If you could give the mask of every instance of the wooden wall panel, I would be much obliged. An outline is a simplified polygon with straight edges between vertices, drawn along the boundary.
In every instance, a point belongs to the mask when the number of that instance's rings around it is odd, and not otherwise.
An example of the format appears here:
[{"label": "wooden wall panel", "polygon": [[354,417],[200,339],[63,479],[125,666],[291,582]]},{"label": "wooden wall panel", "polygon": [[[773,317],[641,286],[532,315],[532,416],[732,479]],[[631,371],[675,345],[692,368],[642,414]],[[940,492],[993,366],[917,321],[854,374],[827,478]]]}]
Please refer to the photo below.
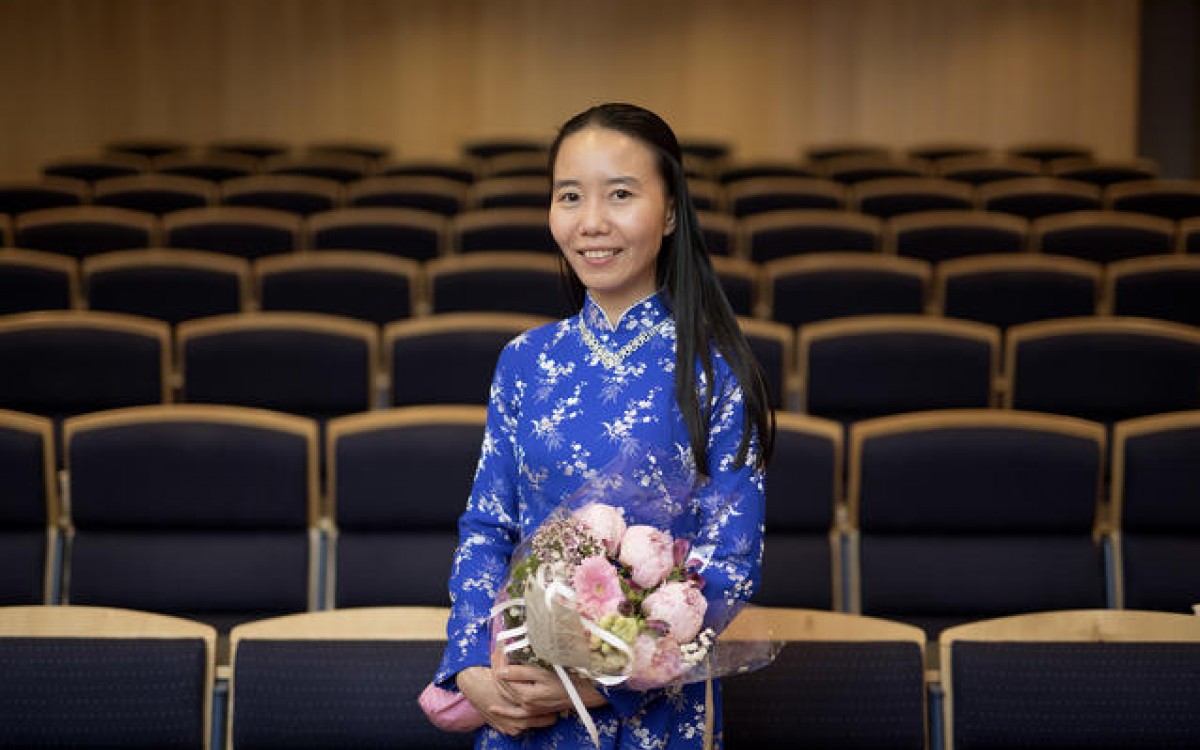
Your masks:
[{"label": "wooden wall panel", "polygon": [[620,0],[582,5],[535,0],[6,0],[0,4],[0,176],[31,175],[50,156],[96,151],[107,139],[164,134],[202,143],[215,137],[258,136],[283,138],[301,144],[322,138],[351,137],[385,141],[407,155],[454,155],[464,139],[488,135],[551,136],[558,122],[590,103],[608,99],[636,100],[659,110],[683,136],[728,138],[741,156],[792,156],[809,143],[848,139],[877,140],[897,147],[944,138],[1002,145],[1029,140],[1062,139],[1087,142],[1106,156],[1133,155],[1137,96],[1137,0]]}]

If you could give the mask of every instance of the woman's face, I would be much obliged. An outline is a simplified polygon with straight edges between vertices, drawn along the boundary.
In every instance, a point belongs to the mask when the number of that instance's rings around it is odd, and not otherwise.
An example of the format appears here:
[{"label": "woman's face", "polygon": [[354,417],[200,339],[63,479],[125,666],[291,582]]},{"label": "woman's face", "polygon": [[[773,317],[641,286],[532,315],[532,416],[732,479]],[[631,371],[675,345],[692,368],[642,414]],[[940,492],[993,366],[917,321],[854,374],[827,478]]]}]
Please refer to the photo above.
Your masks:
[{"label": "woman's face", "polygon": [[563,139],[554,163],[550,221],[550,229],[565,258],[593,298],[613,321],[634,304],[656,290],[656,264],[663,237],[674,230],[674,210],[650,147],[617,131],[589,126]]}]

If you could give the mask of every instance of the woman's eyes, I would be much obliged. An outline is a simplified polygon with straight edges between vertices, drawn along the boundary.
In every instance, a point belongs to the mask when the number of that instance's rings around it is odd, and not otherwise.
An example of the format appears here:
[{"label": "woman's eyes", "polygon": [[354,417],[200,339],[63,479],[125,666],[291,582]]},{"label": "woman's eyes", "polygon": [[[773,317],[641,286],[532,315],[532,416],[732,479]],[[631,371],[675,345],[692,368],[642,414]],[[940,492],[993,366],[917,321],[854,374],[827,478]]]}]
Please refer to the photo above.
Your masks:
[{"label": "woman's eyes", "polygon": [[[583,198],[580,192],[571,190],[568,190],[559,192],[554,199],[560,203],[572,204],[581,202]],[[609,199],[620,201],[624,201],[634,197],[634,192],[626,188],[615,188],[609,192]]]},{"label": "woman's eyes", "polygon": [[611,194],[613,198],[620,200],[624,200],[633,196],[633,194],[630,190],[623,188],[614,189]]}]

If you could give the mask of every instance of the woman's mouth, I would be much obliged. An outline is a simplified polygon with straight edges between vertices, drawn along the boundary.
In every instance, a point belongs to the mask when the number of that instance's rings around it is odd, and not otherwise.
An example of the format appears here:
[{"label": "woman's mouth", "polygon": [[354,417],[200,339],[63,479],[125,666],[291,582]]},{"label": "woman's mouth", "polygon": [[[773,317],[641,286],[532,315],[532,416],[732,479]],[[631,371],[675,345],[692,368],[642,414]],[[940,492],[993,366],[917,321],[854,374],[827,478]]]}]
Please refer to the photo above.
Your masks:
[{"label": "woman's mouth", "polygon": [[584,249],[579,252],[586,260],[602,260],[610,258],[616,255],[620,251],[616,248],[605,248],[601,249]]}]

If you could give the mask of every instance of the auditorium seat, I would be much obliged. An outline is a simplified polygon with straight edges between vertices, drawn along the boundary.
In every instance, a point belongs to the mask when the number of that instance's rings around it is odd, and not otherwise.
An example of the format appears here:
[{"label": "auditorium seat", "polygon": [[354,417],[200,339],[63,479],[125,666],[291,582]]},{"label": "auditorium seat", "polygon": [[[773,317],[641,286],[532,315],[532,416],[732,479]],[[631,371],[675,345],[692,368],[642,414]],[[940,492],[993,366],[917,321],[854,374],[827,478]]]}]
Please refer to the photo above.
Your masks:
[{"label": "auditorium seat", "polygon": [[824,750],[924,750],[929,747],[926,723],[926,694],[924,672],[925,635],[918,628],[875,618],[803,609],[745,609],[727,632],[728,639],[738,637],[739,631],[748,631],[748,637],[767,629],[784,645],[769,668],[722,679],[724,746],[730,750],[790,750],[794,748],[820,748]]},{"label": "auditorium seat", "polygon": [[342,183],[348,183],[369,176],[372,159],[355,154],[329,152],[317,153],[285,154],[266,159],[262,166],[262,172],[269,174],[308,176],[333,180]]},{"label": "auditorium seat", "polygon": [[213,709],[215,632],[210,626],[174,617],[109,608],[73,606],[0,607],[0,661],[5,667],[0,690],[0,748],[72,747],[82,750],[153,748],[210,750]]},{"label": "auditorium seat", "polygon": [[763,372],[770,406],[774,409],[792,409],[794,398],[795,329],[782,323],[754,318],[739,317],[738,322],[751,350]]},{"label": "auditorium seat", "polygon": [[164,245],[169,247],[202,250],[227,254],[250,260],[272,254],[290,252],[299,248],[303,223],[302,217],[286,212],[268,209],[228,206],[215,206],[176,212],[163,217]]},{"label": "auditorium seat", "polygon": [[975,204],[975,189],[969,185],[939,177],[892,177],[861,181],[855,184],[851,190],[854,208],[861,213],[886,219],[901,215],[927,211],[950,210],[972,210]]},{"label": "auditorium seat", "polygon": [[1110,187],[1107,192],[1108,206],[1115,210],[1152,215],[1175,221],[1190,218],[1200,217],[1200,180],[1156,178],[1138,181],[1126,182]]},{"label": "auditorium seat", "polygon": [[999,372],[1000,330],[978,322],[914,315],[873,315],[813,322],[799,330],[799,366],[801,411],[846,423],[865,418],[910,411],[955,408],[985,408],[991,406]]},{"label": "auditorium seat", "polygon": [[696,178],[688,178],[688,192],[693,205],[697,211],[710,211],[721,212],[725,211],[723,187],[714,179]]},{"label": "auditorium seat", "polygon": [[717,278],[735,315],[745,317],[757,315],[760,292],[760,269],[758,265],[739,258],[716,255],[710,257]]},{"label": "auditorium seat", "polygon": [[910,622],[935,635],[941,628],[973,619],[1040,610],[1107,606],[1106,576],[1101,549],[1094,539],[1105,458],[1105,431],[1102,425],[1059,416],[994,409],[971,409],[890,416],[859,422],[851,427],[848,500],[851,535],[851,611]]},{"label": "auditorium seat", "polygon": [[372,251],[417,261],[425,261],[444,254],[448,219],[435,213],[411,209],[378,207],[353,207],[320,213],[307,217],[307,247],[314,250],[343,250]]},{"label": "auditorium seat", "polygon": [[0,496],[0,606],[54,603],[58,594],[58,582],[60,543],[60,501],[57,482],[53,424],[48,418],[0,409],[0,476],[4,476],[4,488]]},{"label": "auditorium seat", "polygon": [[1133,419],[1116,423],[1113,437],[1112,510],[1120,568],[1124,606],[1134,609],[1164,610],[1188,613],[1200,598],[1200,510],[1200,411],[1193,410]]},{"label": "auditorium seat", "polygon": [[477,210],[505,208],[533,208],[547,210],[550,204],[550,179],[544,175],[531,176],[492,176],[476,181],[471,187],[468,194],[471,208]]},{"label": "auditorium seat", "polygon": [[1172,253],[1175,236],[1175,224],[1171,220],[1153,216],[1119,211],[1078,211],[1038,219],[1031,224],[1031,247],[1037,252],[1049,255],[1064,255],[1104,263],[1144,256]]},{"label": "auditorium seat", "polygon": [[150,171],[151,162],[147,157],[130,154],[109,153],[111,154],[67,156],[57,157],[44,164],[42,168],[42,175],[49,177],[64,177],[91,183],[107,178],[137,174]]},{"label": "auditorium seat", "polygon": [[728,204],[734,217],[741,218],[781,210],[814,209],[839,210],[845,209],[848,201],[846,187],[834,181],[822,178],[795,176],[769,176],[742,179],[728,184],[726,188]]},{"label": "auditorium seat", "polygon": [[1114,184],[1137,180],[1151,179],[1158,176],[1158,167],[1152,160],[1146,159],[1114,160],[1097,160],[1086,158],[1068,157],[1051,161],[1048,166],[1049,174],[1055,177],[1085,182],[1104,188]]},{"label": "auditorium seat", "polygon": [[1089,317],[1028,323],[1010,328],[1006,337],[1006,359],[1008,370],[1008,387],[1005,393],[1005,407],[1071,415],[1106,423],[1145,415],[1200,408],[1200,330],[1182,324],[1141,318]]},{"label": "auditorium seat", "polygon": [[169,405],[107,411],[69,419],[64,429],[72,529],[63,599],[71,603],[124,607],[173,614],[205,621],[225,633],[234,623],[317,607],[318,444],[316,423],[306,418],[254,409],[205,405]]},{"label": "auditorium seat", "polygon": [[1031,220],[1052,215],[1085,210],[1100,210],[1102,206],[1102,188],[1085,182],[1049,177],[1029,177],[989,182],[979,187],[979,207],[987,211],[1007,213]]},{"label": "auditorium seat", "polygon": [[1108,264],[1105,276],[1105,312],[1112,315],[1156,318],[1200,327],[1200,256],[1172,254],[1129,259]]},{"label": "auditorium seat", "polygon": [[499,311],[537,315],[558,319],[573,313],[560,260],[548,254],[497,251],[445,257],[432,260],[425,265],[426,283],[429,294],[429,311],[434,313]]},{"label": "auditorium seat", "polygon": [[90,257],[83,261],[81,276],[84,284],[88,309],[129,314],[162,320],[173,325],[189,319],[240,312],[248,307],[250,298],[249,263],[242,259],[206,251],[170,249],[148,249],[112,252]]},{"label": "auditorium seat", "polygon": [[933,262],[979,255],[1003,253],[1020,253],[1026,249],[1029,225],[1025,219],[1007,214],[978,211],[943,210],[939,211],[919,212],[896,217],[888,221],[886,228],[885,249],[898,255]]},{"label": "auditorium seat", "polygon": [[1039,160],[1007,154],[994,152],[990,153],[941,158],[935,163],[934,172],[941,177],[978,186],[997,181],[1020,178],[1037,177],[1042,173],[1042,165]]},{"label": "auditorium seat", "polygon": [[830,159],[846,157],[870,157],[880,159],[892,156],[892,151],[880,142],[847,140],[835,141],[831,140],[809,144],[802,149],[803,156],[814,166],[818,168]]},{"label": "auditorium seat", "polygon": [[741,236],[739,242],[743,252],[749,260],[760,263],[790,256],[816,252],[841,251],[854,251],[871,252],[879,249],[884,222],[878,218],[841,210],[788,210],[771,212],[749,217],[740,222]]},{"label": "auditorium seat", "polygon": [[329,602],[334,608],[391,605],[449,606],[447,583],[458,540],[457,521],[465,509],[484,435],[486,406],[413,406],[339,417],[329,423],[327,435],[328,475],[328,516],[333,521]]},{"label": "auditorium seat", "polygon": [[286,311],[320,313],[358,319],[381,326],[393,321],[412,317],[423,303],[421,298],[422,276],[421,265],[415,261],[374,252],[326,250],[328,251],[281,254],[259,259],[253,265],[259,308],[264,311]]},{"label": "auditorium seat", "polygon": [[190,147],[188,143],[182,139],[166,137],[123,137],[108,141],[103,146],[104,153],[132,154],[153,160],[171,154],[184,153],[188,151]]},{"label": "auditorium seat", "polygon": [[697,211],[697,220],[707,248],[711,256],[734,257],[741,257],[738,233],[739,222],[731,215],[712,211]]},{"label": "auditorium seat", "polygon": [[945,159],[984,155],[992,153],[987,145],[977,142],[947,140],[949,141],[923,141],[909,146],[904,151],[911,157],[927,160],[935,163]]},{"label": "auditorium seat", "polygon": [[916,259],[863,253],[840,252],[823,252],[776,260],[763,264],[765,308],[769,319],[793,326],[801,326],[821,320],[858,315],[881,314],[919,314],[924,313],[926,294],[931,275],[930,264]]},{"label": "auditorium seat", "polygon": [[221,205],[271,209],[306,216],[340,207],[343,189],[341,183],[331,179],[298,175],[276,174],[243,176],[227,180],[221,186]]},{"label": "auditorium seat", "polygon": [[227,404],[261,408],[303,415],[319,420],[370,409],[376,404],[375,389],[378,366],[378,328],[372,324],[344,317],[298,312],[258,312],[204,318],[181,323],[177,330],[178,360],[182,378],[181,401],[192,403]]},{"label": "auditorium seat", "polygon": [[120,208],[86,205],[81,205],[27,212],[16,217],[14,243],[16,247],[54,252],[79,258],[108,251],[151,247],[158,243],[159,221],[154,215]]},{"label": "auditorium seat", "polygon": [[40,310],[65,310],[77,306],[80,297],[78,264],[73,258],[55,253],[2,247],[0,251],[0,315]]},{"label": "auditorium seat", "polygon": [[291,145],[283,140],[269,138],[247,137],[223,137],[211,141],[208,145],[208,152],[214,154],[232,154],[251,157],[255,162],[290,153],[292,149]]},{"label": "auditorium seat", "polygon": [[430,177],[451,180],[463,186],[470,186],[477,178],[475,164],[462,161],[429,159],[404,159],[388,161],[378,166],[375,177]]},{"label": "auditorium seat", "polygon": [[936,266],[933,310],[935,314],[990,324],[1004,330],[1013,325],[1046,319],[1093,315],[1097,311],[1103,269],[1099,264],[1065,256],[1051,256],[1023,253],[972,256],[943,261]]},{"label": "auditorium seat", "polygon": [[366,159],[372,166],[392,156],[392,147],[385,142],[362,139],[340,138],[331,138],[315,141],[307,145],[306,151],[310,154],[318,155],[327,154],[344,154]]},{"label": "auditorium seat", "polygon": [[809,166],[795,160],[761,158],[759,159],[738,159],[723,165],[719,168],[715,178],[718,182],[727,187],[746,180],[770,178],[816,178],[816,172]]},{"label": "auditorium seat", "polygon": [[1154,612],[1092,610],[1050,612],[971,623],[946,631],[941,638],[942,685],[945,692],[944,731],[946,750],[1016,747],[1049,750],[1187,748],[1200,746],[1200,688],[1195,677],[1200,668],[1200,617]]},{"label": "auditorium seat", "polygon": [[531,138],[496,136],[488,136],[470,139],[462,144],[462,151],[466,156],[479,160],[486,160],[500,155],[514,153],[544,153],[548,147],[546,142]]},{"label": "auditorium seat", "polygon": [[258,170],[259,158],[252,155],[236,152],[213,151],[209,153],[197,154],[191,153],[166,155],[156,160],[155,171],[162,174],[182,176],[206,180],[212,183],[218,184],[228,180],[249,176]]},{"label": "auditorium seat", "polygon": [[270,748],[333,747],[346,749],[387,747],[402,750],[424,750],[438,748],[471,748],[475,742],[473,733],[445,733],[435,728],[422,714],[416,699],[436,670],[445,646],[446,609],[394,607],[339,610],[275,618],[239,626],[232,634],[233,663],[231,672],[228,735],[233,748]]},{"label": "auditorium seat", "polygon": [[455,404],[486,405],[497,359],[506,343],[525,331],[552,321],[548,318],[523,314],[522,313],[449,313],[393,323],[384,328],[383,337],[388,390],[387,403],[391,406],[406,406],[422,404]]},{"label": "auditorium seat", "polygon": [[353,182],[346,186],[346,202],[348,207],[369,207],[402,208],[431,212],[450,218],[465,209],[467,190],[463,183],[449,178],[436,176],[376,176]]},{"label": "auditorium seat", "polygon": [[761,587],[754,594],[755,604],[772,607],[802,607],[826,610],[844,608],[841,538],[836,528],[842,496],[844,460],[844,444],[841,426],[836,423],[806,415],[777,412],[774,457],[767,470],[766,539]]},{"label": "auditorium seat", "polygon": [[145,173],[135,175],[109,178],[97,181],[93,186],[93,203],[98,206],[109,206],[147,213],[158,216],[175,211],[204,207],[215,203],[216,192],[212,183],[198,178],[154,173]]},{"label": "auditorium seat", "polygon": [[499,208],[495,209],[465,211],[453,218],[451,228],[452,238],[451,247],[453,251],[463,253],[503,250],[541,252],[556,254],[560,251],[550,232],[546,208]]},{"label": "auditorium seat", "polygon": [[865,181],[886,178],[922,177],[931,174],[930,163],[920,159],[889,154],[885,155],[852,155],[826,157],[818,162],[819,171],[822,176],[846,185],[854,185]]},{"label": "auditorium seat", "polygon": [[1006,149],[1008,153],[1017,156],[1035,159],[1047,165],[1057,159],[1071,158],[1088,159],[1094,158],[1094,153],[1091,147],[1083,143],[1047,141],[1030,141],[1012,144]]},{"label": "auditorium seat", "polygon": [[537,150],[494,154],[484,159],[482,163],[482,171],[484,179],[537,177],[549,179],[548,151],[544,149]]},{"label": "auditorium seat", "polygon": [[31,211],[81,205],[85,203],[88,197],[88,183],[79,180],[66,178],[43,177],[39,179],[27,180],[8,180],[0,181],[0,214],[12,217]]}]

